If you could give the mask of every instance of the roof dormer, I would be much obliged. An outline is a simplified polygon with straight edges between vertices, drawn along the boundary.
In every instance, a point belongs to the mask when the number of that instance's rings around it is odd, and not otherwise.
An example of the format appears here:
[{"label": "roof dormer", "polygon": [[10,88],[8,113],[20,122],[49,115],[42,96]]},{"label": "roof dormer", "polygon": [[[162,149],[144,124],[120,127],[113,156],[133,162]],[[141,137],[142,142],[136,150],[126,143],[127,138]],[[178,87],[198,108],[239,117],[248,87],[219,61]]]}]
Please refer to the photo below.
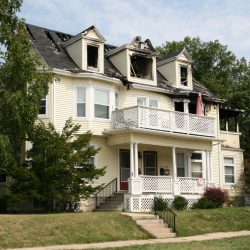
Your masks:
[{"label": "roof dormer", "polygon": [[156,62],[156,57],[157,53],[154,49],[149,39],[142,41],[141,37],[136,36],[131,43],[122,46],[111,51],[106,54],[110,60],[117,68],[122,74],[122,75],[126,77],[128,81],[133,82],[152,85],[157,85]]},{"label": "roof dormer", "polygon": [[191,65],[192,61],[191,57],[187,51],[186,48],[185,48],[180,51],[174,53],[170,55],[160,58],[157,63],[157,68],[162,75],[172,84],[177,88],[187,89],[191,89],[193,88],[192,83],[192,70]]},{"label": "roof dormer", "polygon": [[102,73],[104,72],[104,44],[105,40],[98,30],[95,26],[92,26],[77,35],[72,38],[64,44],[65,49],[79,67],[83,70],[92,71]]}]

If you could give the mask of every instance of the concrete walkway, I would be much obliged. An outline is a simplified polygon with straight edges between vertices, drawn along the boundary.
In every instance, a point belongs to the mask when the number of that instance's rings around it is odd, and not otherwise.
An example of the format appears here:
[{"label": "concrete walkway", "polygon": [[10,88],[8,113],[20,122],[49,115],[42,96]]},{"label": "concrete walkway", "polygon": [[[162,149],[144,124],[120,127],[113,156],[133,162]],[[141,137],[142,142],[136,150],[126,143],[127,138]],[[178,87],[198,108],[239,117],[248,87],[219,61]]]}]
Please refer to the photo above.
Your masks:
[{"label": "concrete walkway", "polygon": [[97,249],[121,247],[126,247],[130,246],[150,244],[165,243],[169,243],[188,242],[195,241],[214,240],[219,239],[236,237],[245,236],[250,236],[250,231],[238,231],[236,232],[222,232],[200,235],[185,237],[173,238],[163,239],[159,239],[137,240],[120,241],[106,242],[95,243],[83,244],[76,244],[60,245],[41,247],[22,248],[8,249],[9,250],[49,250],[82,249]]}]

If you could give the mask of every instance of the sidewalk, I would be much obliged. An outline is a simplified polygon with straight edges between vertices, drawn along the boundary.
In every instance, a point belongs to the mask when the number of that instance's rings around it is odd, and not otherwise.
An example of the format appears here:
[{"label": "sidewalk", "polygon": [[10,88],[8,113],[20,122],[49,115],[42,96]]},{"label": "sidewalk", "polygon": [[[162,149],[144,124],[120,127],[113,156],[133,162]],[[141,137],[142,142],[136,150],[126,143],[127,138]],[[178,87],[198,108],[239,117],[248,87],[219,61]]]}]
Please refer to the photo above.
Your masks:
[{"label": "sidewalk", "polygon": [[120,241],[106,242],[95,243],[83,244],[76,244],[60,245],[41,247],[22,248],[8,249],[9,250],[51,250],[74,249],[101,249],[105,248],[124,247],[139,245],[152,244],[163,243],[167,243],[188,242],[195,241],[214,240],[219,239],[236,237],[245,236],[250,236],[250,231],[239,231],[235,232],[222,232],[200,235],[185,237],[174,238],[160,239],[137,240]]}]

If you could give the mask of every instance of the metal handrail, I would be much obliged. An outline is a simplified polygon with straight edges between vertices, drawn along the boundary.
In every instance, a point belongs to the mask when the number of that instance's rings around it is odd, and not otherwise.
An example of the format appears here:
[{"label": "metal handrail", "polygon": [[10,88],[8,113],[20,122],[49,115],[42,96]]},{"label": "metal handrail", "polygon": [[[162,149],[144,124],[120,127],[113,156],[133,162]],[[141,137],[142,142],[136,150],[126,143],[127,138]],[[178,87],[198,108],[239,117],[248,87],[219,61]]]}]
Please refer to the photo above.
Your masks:
[{"label": "metal handrail", "polygon": [[[161,218],[168,226],[168,227],[172,228],[173,232],[176,232],[176,218],[177,216],[170,208],[166,207],[165,210],[161,211],[156,211],[155,209],[155,215],[158,215],[160,219]],[[155,203],[158,198],[156,197],[154,197],[154,205]]]},{"label": "metal handrail", "polygon": [[107,184],[95,194],[96,208],[103,202],[108,198],[112,196],[115,193],[117,193],[117,178],[115,178]]}]

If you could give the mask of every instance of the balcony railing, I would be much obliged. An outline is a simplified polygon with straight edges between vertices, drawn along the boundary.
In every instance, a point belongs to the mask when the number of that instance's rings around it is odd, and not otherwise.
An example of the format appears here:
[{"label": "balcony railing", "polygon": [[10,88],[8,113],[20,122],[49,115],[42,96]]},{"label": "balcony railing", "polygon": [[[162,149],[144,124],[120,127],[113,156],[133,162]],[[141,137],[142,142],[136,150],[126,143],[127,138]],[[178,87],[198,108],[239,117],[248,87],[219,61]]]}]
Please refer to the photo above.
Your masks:
[{"label": "balcony railing", "polygon": [[180,112],[170,111],[158,109],[139,106],[136,106],[128,108],[113,111],[112,115],[113,129],[124,128],[139,128],[157,130],[176,133],[195,135],[206,136],[212,137],[216,136],[215,119],[211,117],[203,116],[197,116],[197,115]]},{"label": "balcony railing", "polygon": [[153,193],[172,194],[176,195],[183,194],[203,194],[205,188],[207,184],[205,179],[201,178],[187,177],[178,177],[175,182],[172,176],[149,176],[141,175],[137,178],[129,178],[129,193],[134,194]]}]

